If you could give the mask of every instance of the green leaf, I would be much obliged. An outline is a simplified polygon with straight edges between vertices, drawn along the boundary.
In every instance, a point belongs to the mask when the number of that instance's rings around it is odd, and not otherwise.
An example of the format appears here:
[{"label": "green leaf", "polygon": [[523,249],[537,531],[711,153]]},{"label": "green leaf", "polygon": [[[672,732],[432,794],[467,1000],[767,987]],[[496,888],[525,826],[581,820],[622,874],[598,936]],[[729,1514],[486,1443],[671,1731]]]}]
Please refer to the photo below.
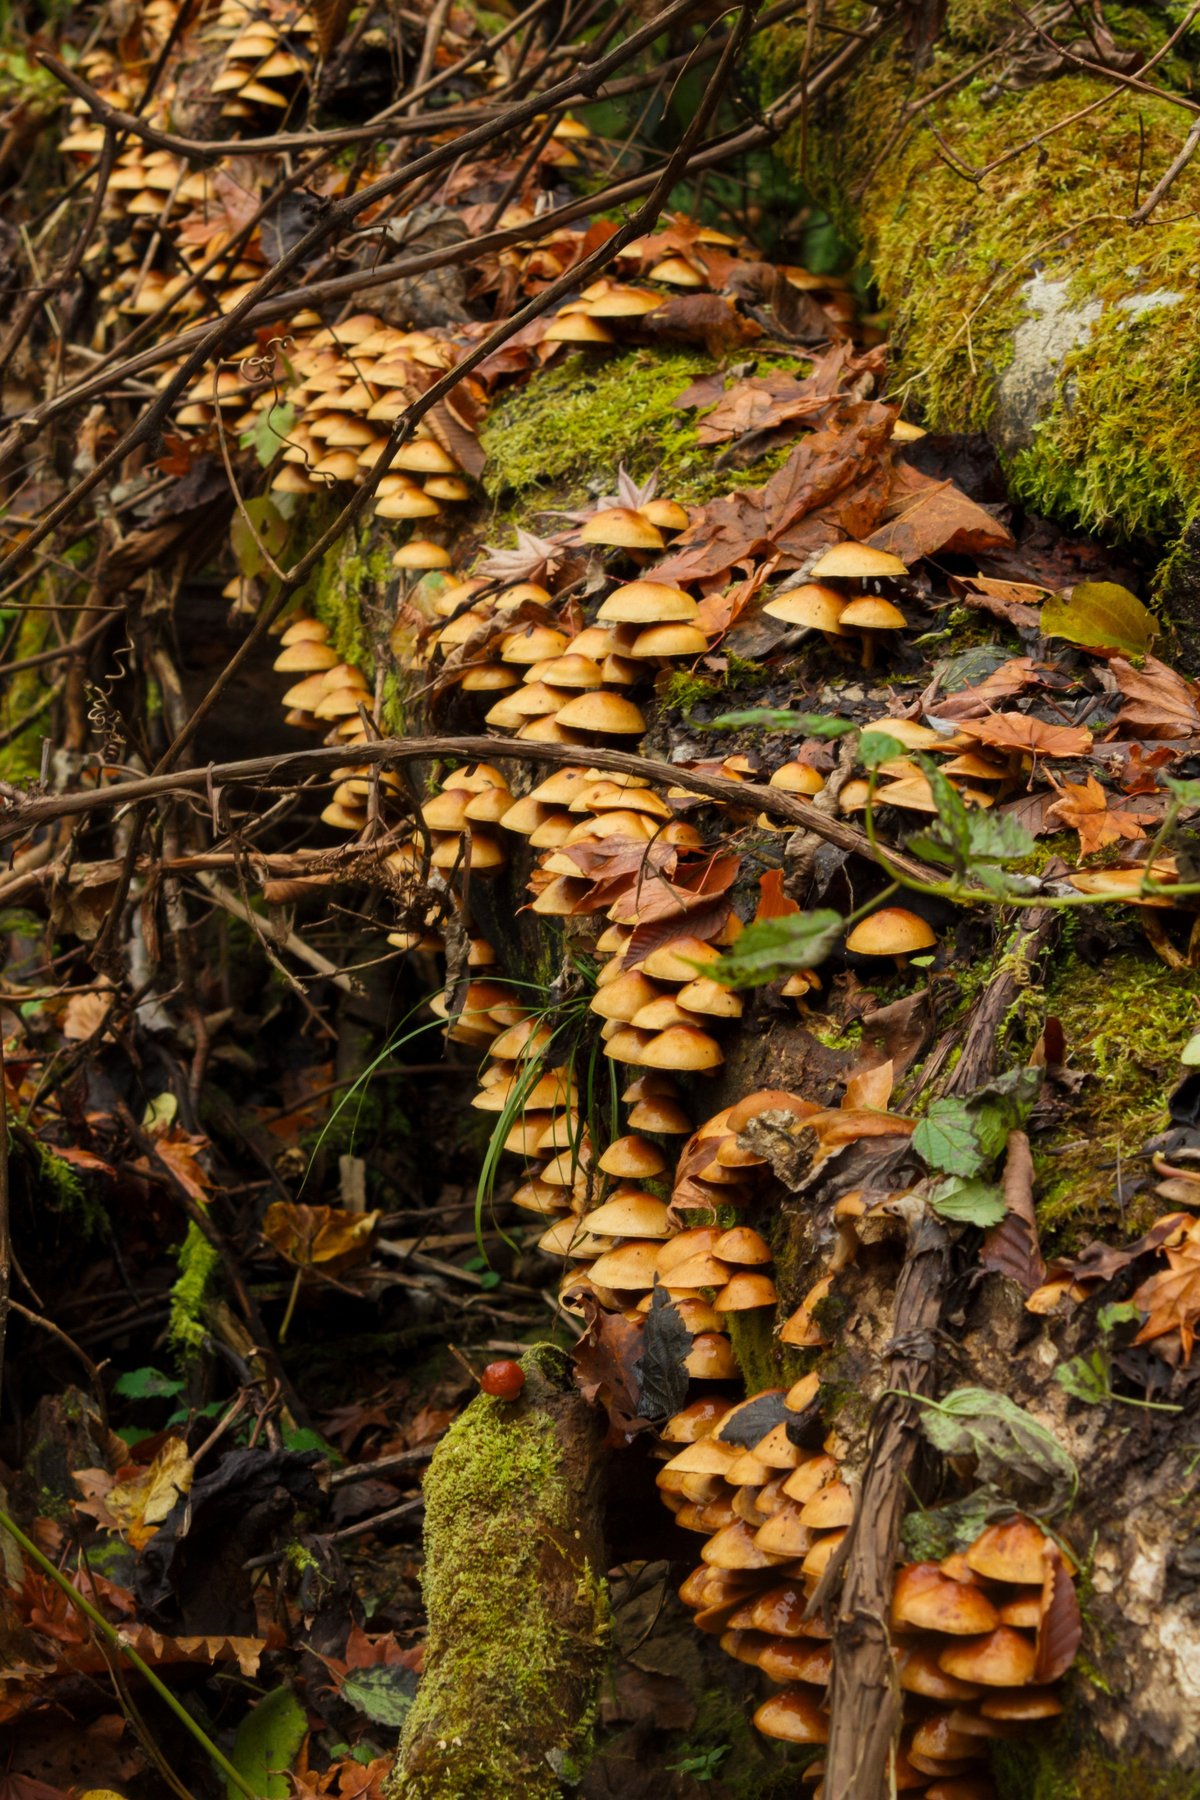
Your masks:
[{"label": "green leaf", "polygon": [[800,732],[809,737],[832,739],[845,735],[856,728],[853,723],[822,715],[804,713],[778,708],[747,708],[723,714],[701,726],[700,729],[719,730],[745,728],[771,730],[789,730]]},{"label": "green leaf", "polygon": [[904,745],[884,730],[871,729],[864,732],[858,745],[858,759],[863,766],[870,770],[907,753]]},{"label": "green leaf", "polygon": [[314,1428],[307,1426],[291,1426],[284,1424],[281,1428],[281,1439],[286,1450],[299,1452],[315,1450],[334,1467],[340,1466],[344,1461],[342,1454]]},{"label": "green leaf", "polygon": [[1075,1463],[1053,1434],[1007,1396],[984,1388],[971,1387],[954,1390],[939,1402],[922,1401],[921,1427],[928,1441],[946,1457],[975,1457],[979,1480],[1028,1505],[1037,1500],[1035,1510],[1048,1514],[1062,1510],[1072,1502],[1078,1489],[1078,1473]]},{"label": "green leaf", "polygon": [[968,808],[937,762],[925,754],[917,759],[928,780],[938,816],[934,822],[908,839],[909,848],[923,859],[953,869],[960,878],[972,876],[994,891],[1003,892],[1011,882],[998,874],[997,866],[1021,860],[1033,853],[1034,838],[1011,816]]},{"label": "green leaf", "polygon": [[144,1109],[141,1121],[142,1129],[153,1134],[160,1128],[165,1129],[173,1123],[178,1109],[178,1099],[170,1090],[164,1090],[149,1101]]},{"label": "green leaf", "polygon": [[1200,1031],[1189,1039],[1181,1054],[1181,1061],[1185,1067],[1200,1067]]},{"label": "green leaf", "polygon": [[1003,1151],[1010,1132],[1023,1126],[1041,1090],[1041,1073],[1037,1069],[1021,1068],[1004,1073],[966,1098],[944,1097],[933,1101],[913,1134],[913,1147],[931,1169],[948,1175],[975,1176]]},{"label": "green leaf", "polygon": [[1107,582],[1083,582],[1075,585],[1067,595],[1054,595],[1043,604],[1041,615],[1041,631],[1047,637],[1058,637],[1086,647],[1120,648],[1135,654],[1144,654],[1149,650],[1159,630],[1155,617],[1132,592],[1118,584]]},{"label": "green leaf", "polygon": [[417,1679],[409,1669],[393,1665],[377,1665],[350,1671],[341,1687],[341,1698],[374,1723],[392,1727],[401,1727],[404,1723],[416,1692]]},{"label": "green leaf", "polygon": [[[284,548],[288,534],[287,522],[273,499],[267,495],[245,501],[245,518],[240,511],[234,513],[230,529],[230,539],[241,574],[248,579],[264,573],[268,565],[255,539],[254,532],[271,558],[277,560]],[[254,533],[247,522],[247,517],[253,525]]]},{"label": "green leaf", "polygon": [[[281,1686],[267,1694],[243,1720],[237,1731],[230,1761],[254,1794],[264,1800],[288,1800],[293,1785],[287,1773],[305,1738],[307,1728],[305,1711],[288,1687]],[[226,1781],[227,1800],[245,1800],[234,1784]]]},{"label": "green leaf", "polygon": [[1142,1317],[1140,1309],[1132,1302],[1110,1303],[1098,1309],[1096,1319],[1099,1330],[1106,1334],[1110,1334],[1121,1325],[1140,1321]]},{"label": "green leaf", "polygon": [[913,1511],[904,1518],[901,1530],[901,1541],[906,1555],[913,1561],[939,1561],[957,1551],[965,1550],[975,1541],[993,1513],[1004,1509],[1005,1504],[995,1490],[981,1487],[961,1499],[940,1507]]},{"label": "green leaf", "polygon": [[127,1399],[174,1398],[183,1391],[185,1383],[150,1366],[126,1372],[119,1376],[113,1384],[113,1390],[116,1395]]},{"label": "green leaf", "polygon": [[253,426],[239,437],[239,445],[245,449],[253,449],[261,466],[266,467],[272,462],[295,423],[297,415],[296,408],[288,402],[272,406],[259,414]]},{"label": "green leaf", "polygon": [[730,952],[715,962],[703,965],[703,974],[730,988],[741,989],[762,985],[797,970],[816,967],[827,958],[839,941],[844,925],[842,916],[830,909],[819,909],[760,922],[747,926]]},{"label": "green leaf", "polygon": [[951,1096],[931,1101],[925,1116],[919,1122],[913,1134],[913,1148],[929,1168],[951,1175],[970,1177],[982,1170],[986,1161],[979,1139],[975,1120],[966,1101]]},{"label": "green leaf", "polygon": [[1097,1348],[1087,1355],[1079,1355],[1059,1365],[1054,1371],[1054,1379],[1069,1395],[1088,1404],[1105,1404],[1111,1397],[1111,1384],[1109,1358],[1104,1348]]},{"label": "green leaf", "polygon": [[985,1228],[998,1224],[1006,1216],[1007,1209],[1002,1190],[997,1185],[975,1178],[952,1177],[936,1184],[929,1196],[929,1204],[940,1217]]}]

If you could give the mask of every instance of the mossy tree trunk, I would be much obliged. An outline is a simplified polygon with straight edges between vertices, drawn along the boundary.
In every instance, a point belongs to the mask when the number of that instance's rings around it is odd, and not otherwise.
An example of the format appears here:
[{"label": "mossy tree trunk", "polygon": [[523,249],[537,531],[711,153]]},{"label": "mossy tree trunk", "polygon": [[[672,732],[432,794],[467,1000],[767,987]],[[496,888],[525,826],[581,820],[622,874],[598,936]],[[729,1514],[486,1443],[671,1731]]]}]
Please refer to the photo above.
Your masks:
[{"label": "mossy tree trunk", "polygon": [[479,1395],[442,1439],[425,1480],[426,1593],[429,1627],[424,1675],[408,1720],[389,1792],[398,1800],[552,1800],[582,1767],[589,1746],[595,1689],[606,1655],[609,1620],[600,1514],[603,1467],[598,1419],[576,1392],[562,1353],[546,1348],[525,1356],[526,1390],[516,1403]]},{"label": "mossy tree trunk", "polygon": [[[1195,305],[1200,159],[1185,167],[1145,219],[1136,216],[1178,156],[1194,117],[1190,110],[1078,66],[1100,54],[1126,72],[1160,51],[1183,14],[1096,7],[1090,42],[1074,19],[1055,28],[1068,53],[1060,56],[1008,5],[953,0],[925,67],[916,70],[893,33],[878,45],[812,123],[804,143],[796,129],[781,152],[829,208],[842,233],[855,242],[889,312],[898,356],[891,383],[912,417],[939,431],[987,431],[1005,462],[1012,492],[1033,508],[1169,557],[1160,588],[1182,631],[1200,645],[1200,554],[1185,530],[1200,505],[1200,330]],[[1193,79],[1186,34],[1145,77],[1149,85],[1185,94]],[[777,80],[801,52],[803,22],[781,25],[758,57]],[[855,5],[842,5],[840,17],[853,24]]]}]

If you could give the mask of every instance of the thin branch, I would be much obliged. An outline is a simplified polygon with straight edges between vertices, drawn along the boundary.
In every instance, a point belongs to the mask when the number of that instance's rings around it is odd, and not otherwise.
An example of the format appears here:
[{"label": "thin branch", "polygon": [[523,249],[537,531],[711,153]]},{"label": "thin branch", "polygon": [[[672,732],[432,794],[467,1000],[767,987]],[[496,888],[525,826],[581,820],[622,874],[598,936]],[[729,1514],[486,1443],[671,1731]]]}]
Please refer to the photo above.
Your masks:
[{"label": "thin branch", "polygon": [[1194,121],[1182,146],[1176,157],[1142,204],[1129,217],[1127,223],[1135,227],[1145,224],[1174,184],[1178,177],[1191,161],[1200,143],[1200,115]]}]

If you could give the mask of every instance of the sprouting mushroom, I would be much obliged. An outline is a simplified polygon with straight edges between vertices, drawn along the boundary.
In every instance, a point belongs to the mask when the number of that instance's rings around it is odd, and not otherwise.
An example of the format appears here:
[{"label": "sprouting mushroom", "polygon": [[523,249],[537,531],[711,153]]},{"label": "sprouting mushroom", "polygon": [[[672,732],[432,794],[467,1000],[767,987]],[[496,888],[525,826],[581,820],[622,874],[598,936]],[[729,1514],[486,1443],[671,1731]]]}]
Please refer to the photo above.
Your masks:
[{"label": "sprouting mushroom", "polygon": [[860,956],[891,956],[899,970],[904,971],[906,958],[917,952],[937,946],[937,937],[927,922],[919,916],[903,908],[886,907],[870,915],[854,927],[846,938],[846,950]]}]

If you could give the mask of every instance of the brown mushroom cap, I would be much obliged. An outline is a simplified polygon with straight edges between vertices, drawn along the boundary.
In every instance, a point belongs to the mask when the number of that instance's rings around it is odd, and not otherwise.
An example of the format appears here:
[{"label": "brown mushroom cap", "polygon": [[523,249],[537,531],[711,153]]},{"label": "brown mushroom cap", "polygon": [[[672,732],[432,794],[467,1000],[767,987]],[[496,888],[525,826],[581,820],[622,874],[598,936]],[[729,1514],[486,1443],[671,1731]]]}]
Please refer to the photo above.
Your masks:
[{"label": "brown mushroom cap", "polygon": [[641,735],[646,729],[646,720],[637,705],[620,695],[602,689],[580,694],[559,709],[555,716],[557,724],[567,728],[604,734]]},{"label": "brown mushroom cap", "polygon": [[787,1559],[770,1556],[756,1546],[754,1534],[745,1522],[739,1520],[716,1533],[702,1549],[701,1558],[707,1566],[722,1569],[758,1570],[770,1568]]},{"label": "brown mushroom cap", "polygon": [[989,1694],[982,1702],[980,1710],[986,1718],[1022,1722],[1055,1716],[1063,1711],[1061,1698],[1057,1690],[1051,1687],[1027,1687]]},{"label": "brown mushroom cap", "polygon": [[649,625],[638,633],[627,654],[634,659],[648,659],[660,657],[692,657],[703,655],[708,647],[708,638],[701,628],[685,621]]},{"label": "brown mushroom cap", "polygon": [[695,964],[717,961],[720,953],[710,944],[696,937],[682,936],[654,950],[639,964],[643,973],[656,979],[671,982],[687,983],[694,979],[698,972]]},{"label": "brown mushroom cap", "polygon": [[939,1656],[939,1666],[947,1673],[969,1682],[977,1682],[988,1686],[1019,1687],[1033,1681],[1036,1664],[1035,1644],[1030,1637],[1010,1627],[1000,1625],[983,1635],[968,1638],[943,1650]]},{"label": "brown mushroom cap", "polygon": [[684,1361],[684,1367],[691,1379],[725,1381],[737,1374],[738,1368],[729,1338],[723,1332],[702,1332],[693,1337],[691,1349]]},{"label": "brown mushroom cap", "polygon": [[610,345],[616,341],[611,331],[601,323],[582,313],[574,312],[558,315],[544,333],[544,342],[566,342],[603,345]]},{"label": "brown mushroom cap", "polygon": [[846,604],[845,597],[834,590],[815,583],[809,583],[777,595],[764,605],[763,610],[766,615],[792,626],[817,630],[832,635],[841,635],[840,620]]},{"label": "brown mushroom cap", "polygon": [[652,1132],[659,1135],[674,1136],[686,1134],[691,1130],[691,1122],[685,1110],[680,1103],[668,1097],[651,1095],[637,1102],[627,1115],[627,1123],[638,1131]]},{"label": "brown mushroom cap", "polygon": [[880,579],[908,574],[907,565],[894,555],[851,540],[846,540],[825,552],[811,568],[810,573],[816,580],[835,579]]},{"label": "brown mushroom cap", "polygon": [[855,1509],[853,1496],[846,1484],[840,1481],[834,1481],[819,1489],[800,1509],[800,1518],[805,1525],[815,1530],[831,1530],[849,1526],[853,1521]]},{"label": "brown mushroom cap", "polygon": [[936,1635],[899,1647],[897,1654],[897,1673],[901,1690],[944,1702],[961,1702],[975,1700],[982,1691],[978,1685],[961,1681],[941,1669],[938,1658],[942,1645]]},{"label": "brown mushroom cap", "polygon": [[666,1203],[635,1190],[609,1200],[587,1215],[587,1224],[590,1231],[606,1236],[666,1239],[671,1230]]},{"label": "brown mushroom cap", "polygon": [[666,1159],[661,1150],[645,1137],[629,1135],[615,1139],[599,1159],[597,1167],[604,1172],[622,1179],[638,1180],[657,1175],[666,1168]]},{"label": "brown mushroom cap", "polygon": [[993,1630],[998,1622],[995,1608],[982,1590],[950,1579],[933,1563],[909,1564],[900,1570],[894,1586],[891,1619],[894,1628],[908,1627],[975,1639],[976,1634]]},{"label": "brown mushroom cap", "polygon": [[842,629],[884,631],[902,629],[908,624],[904,614],[888,600],[873,596],[864,596],[850,602],[842,611],[840,622]]},{"label": "brown mushroom cap", "polygon": [[737,1265],[751,1267],[770,1264],[772,1260],[772,1252],[764,1238],[757,1232],[746,1226],[737,1226],[722,1232],[713,1247],[713,1253],[722,1260]]},{"label": "brown mushroom cap", "polygon": [[823,1687],[829,1684],[832,1674],[832,1651],[828,1645],[806,1640],[782,1640],[769,1638],[767,1646],[759,1655],[757,1666],[769,1680],[787,1683],[799,1682]]},{"label": "brown mushroom cap", "polygon": [[444,569],[451,566],[451,557],[447,550],[427,539],[414,538],[393,553],[392,566],[399,569]]},{"label": "brown mushroom cap", "polygon": [[593,1280],[600,1285],[620,1290],[650,1288],[653,1284],[655,1263],[659,1247],[657,1240],[631,1241],[600,1256],[590,1272]]},{"label": "brown mushroom cap", "polygon": [[716,1429],[732,1404],[728,1399],[714,1397],[701,1399],[690,1403],[671,1418],[663,1428],[661,1435],[667,1442],[692,1442],[701,1437],[706,1436]]},{"label": "brown mushroom cap", "polygon": [[1023,1515],[1010,1520],[988,1526],[964,1553],[967,1565],[976,1574],[984,1578],[1040,1587],[1044,1578],[1046,1553],[1051,1541],[1038,1525]]},{"label": "brown mushroom cap", "polygon": [[775,1284],[768,1275],[747,1270],[739,1270],[733,1274],[715,1296],[713,1304],[719,1313],[728,1313],[775,1305],[777,1298]]},{"label": "brown mushroom cap", "polygon": [[886,907],[860,921],[846,937],[846,948],[856,954],[869,956],[888,955],[903,955],[935,946],[938,940],[928,923],[917,915],[899,907]]},{"label": "brown mushroom cap", "polygon": [[601,622],[625,623],[643,626],[679,622],[695,622],[698,612],[697,602],[680,588],[651,580],[640,580],[619,587],[603,602],[596,615]]},{"label": "brown mushroom cap", "polygon": [[792,1685],[785,1688],[761,1704],[753,1714],[753,1724],[763,1735],[789,1742],[807,1744],[823,1744],[829,1741],[829,1718],[821,1706],[820,1690],[799,1685]]},{"label": "brown mushroom cap", "polygon": [[825,785],[825,777],[809,764],[799,760],[794,760],[782,765],[771,774],[768,785],[785,792],[797,793],[803,796],[812,796],[821,791]]},{"label": "brown mushroom cap", "polygon": [[581,528],[580,536],[582,543],[642,550],[656,550],[666,547],[660,530],[638,510],[619,506],[605,509],[592,515]]},{"label": "brown mushroom cap", "polygon": [[645,1066],[662,1069],[700,1071],[718,1067],[724,1060],[724,1054],[716,1040],[700,1029],[687,1025],[674,1025],[657,1034],[646,1048],[641,1059]]},{"label": "brown mushroom cap", "polygon": [[697,977],[680,988],[676,996],[678,1003],[684,1010],[709,1016],[731,1018],[741,1017],[745,1005],[738,994],[707,977]]}]

